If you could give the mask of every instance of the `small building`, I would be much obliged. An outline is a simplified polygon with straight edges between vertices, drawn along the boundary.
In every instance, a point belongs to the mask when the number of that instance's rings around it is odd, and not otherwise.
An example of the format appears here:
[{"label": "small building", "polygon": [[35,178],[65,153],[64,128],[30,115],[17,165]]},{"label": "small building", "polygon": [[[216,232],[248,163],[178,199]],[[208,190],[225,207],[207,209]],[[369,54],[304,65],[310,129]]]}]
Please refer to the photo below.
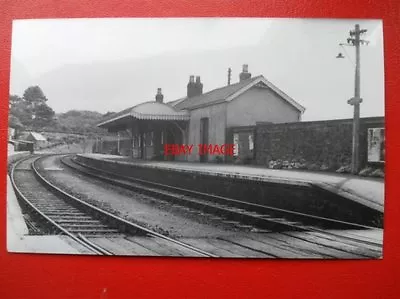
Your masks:
[{"label": "small building", "polygon": [[15,138],[16,133],[16,129],[12,127],[8,127],[8,140],[11,140]]},{"label": "small building", "polygon": [[29,132],[27,136],[23,139],[25,139],[25,141],[33,142],[34,144],[34,148],[37,149],[38,149],[46,145],[47,141],[47,140],[42,134],[35,132]]},{"label": "small building", "polygon": [[8,141],[8,145],[7,150],[9,156],[11,154],[14,153],[15,149],[15,146],[13,142],[12,141]]},{"label": "small building", "polygon": [[[127,132],[131,138],[131,151],[132,157],[142,159],[163,159],[163,143],[184,143],[182,138],[186,135],[184,132],[187,127],[190,115],[187,111],[178,111],[171,106],[162,102],[163,96],[159,88],[156,97],[156,101],[151,101],[142,103],[124,110],[113,115],[107,120],[99,124],[99,127],[107,128],[111,132],[116,132],[123,131]],[[125,151],[121,147],[120,152]]]},{"label": "small building", "polygon": [[[161,88],[158,89],[155,101],[147,102],[134,106],[115,114],[101,122],[98,126],[112,132],[127,130],[130,132],[132,140],[132,157],[146,159],[170,159],[206,162],[215,160],[217,156],[205,154],[199,154],[198,145],[203,144],[221,145],[233,143],[235,138],[233,128],[254,126],[258,122],[284,123],[300,121],[305,108],[298,103],[269,81],[263,75],[252,77],[247,65],[243,65],[243,69],[239,76],[239,82],[231,84],[203,93],[203,87],[200,76],[190,76],[185,97],[165,103]],[[189,153],[176,156],[169,156],[163,155],[163,147],[165,143],[172,144],[184,144],[193,145],[193,150]],[[247,139],[251,146],[253,142],[253,133],[249,130]],[[221,154],[219,158],[228,161],[232,158]]]}]

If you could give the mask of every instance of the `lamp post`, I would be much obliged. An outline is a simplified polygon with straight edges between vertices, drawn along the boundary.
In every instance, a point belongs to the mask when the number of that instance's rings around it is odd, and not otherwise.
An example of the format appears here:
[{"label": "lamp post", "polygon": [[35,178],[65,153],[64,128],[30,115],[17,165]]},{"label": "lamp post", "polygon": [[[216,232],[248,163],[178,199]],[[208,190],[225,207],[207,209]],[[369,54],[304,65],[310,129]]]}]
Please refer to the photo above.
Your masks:
[{"label": "lamp post", "polygon": [[[354,106],[353,120],[352,143],[352,158],[351,171],[353,174],[357,174],[359,170],[359,142],[360,128],[359,130],[360,122],[360,105],[362,101],[360,93],[360,45],[367,44],[369,42],[361,39],[360,38],[361,35],[367,32],[366,28],[361,30],[359,24],[355,24],[355,29],[350,31],[350,36],[347,40],[347,45],[355,47],[355,53],[356,57],[355,66],[355,78],[354,97],[348,100],[348,104]],[[345,58],[340,52],[337,58]]]}]

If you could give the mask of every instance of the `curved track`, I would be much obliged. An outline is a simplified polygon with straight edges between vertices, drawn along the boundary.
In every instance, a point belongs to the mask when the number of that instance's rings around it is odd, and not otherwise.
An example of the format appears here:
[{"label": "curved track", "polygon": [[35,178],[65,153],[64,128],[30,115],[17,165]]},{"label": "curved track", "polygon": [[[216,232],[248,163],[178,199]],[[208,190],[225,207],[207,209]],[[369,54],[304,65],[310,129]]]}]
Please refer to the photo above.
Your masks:
[{"label": "curved track", "polygon": [[215,257],[215,255],[195,247],[165,236],[141,226],[118,217],[87,203],[62,190],[44,178],[37,169],[36,162],[42,157],[31,156],[15,163],[10,172],[11,181],[18,197],[25,207],[50,229],[54,232],[66,235],[87,248],[95,254],[105,255],[120,254],[122,252],[114,252],[101,245],[110,241],[124,243],[126,249],[122,254],[137,255],[159,255],[147,248],[142,244],[163,246],[163,255],[176,256],[192,256]]},{"label": "curved track", "polygon": [[[64,156],[60,161],[65,165],[86,175],[96,178],[114,185],[120,186],[137,192],[145,194],[167,201],[193,209],[201,210],[214,215],[220,216],[229,222],[236,223],[240,226],[247,226],[250,230],[258,228],[265,229],[277,232],[298,231],[308,231],[320,233],[327,235],[338,235],[331,230],[333,229],[348,230],[376,230],[378,228],[311,215],[288,210],[280,209],[273,207],[254,204],[237,200],[176,187],[123,176],[101,170],[81,163],[72,158],[72,156]],[[381,246],[381,244],[367,238],[364,238],[359,235],[346,233],[339,236],[353,241],[372,245]]]},{"label": "curved track", "polygon": [[[32,157],[14,166],[12,177],[20,198],[27,205],[36,224],[39,218],[56,233],[67,234],[97,254],[165,256],[202,256],[280,258],[348,258],[352,259],[379,258],[382,254],[382,231],[374,228],[355,226],[350,223],[334,223],[331,227],[342,227],[338,229],[325,228],[330,219],[309,218],[305,214],[293,213],[284,214],[285,210],[271,208],[266,216],[269,221],[259,223],[250,221],[249,215],[262,218],[264,210],[252,210],[259,206],[238,206],[241,202],[224,198],[116,175],[77,164],[65,155],[46,155],[41,157]],[[165,220],[159,221],[157,211],[154,211],[155,222],[149,218],[130,216],[131,220],[156,229],[164,228],[164,224],[180,226],[187,221],[206,221],[210,230],[197,236],[190,233],[196,231],[190,228],[182,230],[172,239],[115,216],[114,212],[126,216],[130,213],[134,216],[140,208],[147,209],[144,205],[160,204]],[[176,213],[180,216],[171,222],[163,209],[164,206],[173,207],[171,217]],[[132,201],[136,201],[132,210],[127,213],[120,207],[130,208],[122,203]],[[116,185],[132,191],[127,193],[122,189],[112,189]],[[110,206],[103,204],[108,202],[117,204]],[[224,221],[232,224],[219,226]],[[75,194],[85,200],[71,196]],[[65,169],[67,164],[73,169]],[[105,208],[113,214],[105,212]],[[60,164],[61,158],[65,164]],[[229,209],[231,212],[221,212]]]}]

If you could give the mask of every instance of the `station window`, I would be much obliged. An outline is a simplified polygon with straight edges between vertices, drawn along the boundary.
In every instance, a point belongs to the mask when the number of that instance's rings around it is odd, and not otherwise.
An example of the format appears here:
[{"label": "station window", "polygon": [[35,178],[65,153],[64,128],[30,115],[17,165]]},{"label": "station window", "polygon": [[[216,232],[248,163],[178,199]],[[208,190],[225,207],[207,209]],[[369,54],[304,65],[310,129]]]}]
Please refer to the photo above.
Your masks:
[{"label": "station window", "polygon": [[254,146],[253,135],[251,134],[248,136],[249,148],[250,151],[254,149]]},{"label": "station window", "polygon": [[233,135],[233,144],[235,145],[234,148],[234,152],[233,154],[236,158],[239,154],[239,134],[235,133]]}]

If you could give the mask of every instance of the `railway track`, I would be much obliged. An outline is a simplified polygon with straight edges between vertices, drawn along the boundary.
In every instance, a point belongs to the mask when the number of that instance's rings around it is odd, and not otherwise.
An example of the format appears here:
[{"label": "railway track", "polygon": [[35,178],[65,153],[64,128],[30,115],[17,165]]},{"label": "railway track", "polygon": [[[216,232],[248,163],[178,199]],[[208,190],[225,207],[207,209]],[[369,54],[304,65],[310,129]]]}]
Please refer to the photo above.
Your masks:
[{"label": "railway track", "polygon": [[[15,163],[11,170],[10,176],[12,184],[18,198],[24,207],[41,223],[47,227],[51,232],[68,236],[95,254],[104,255],[121,254],[106,248],[100,244],[107,244],[108,239],[114,242],[124,243],[126,247],[132,249],[131,255],[141,253],[145,255],[158,255],[150,250],[146,249],[145,245],[156,244],[163,247],[164,252],[170,252],[172,256],[192,256],[215,257],[215,255],[195,247],[173,239],[131,222],[125,220],[87,203],[62,190],[47,180],[38,170],[36,163],[43,157],[31,156]],[[129,255],[129,250],[124,253]]]},{"label": "railway track", "polygon": [[218,218],[222,221],[228,222],[241,228],[246,228],[252,231],[257,231],[266,232],[271,231],[284,233],[294,231],[307,231],[319,233],[326,235],[337,236],[348,240],[352,242],[375,246],[382,246],[382,244],[370,238],[362,237],[358,234],[347,233],[345,234],[332,232],[332,230],[375,230],[379,228],[327,218],[266,206],[254,204],[223,197],[175,187],[119,175],[101,170],[81,163],[72,158],[72,156],[65,156],[60,159],[63,164],[85,175],[99,179],[108,183],[129,189],[133,191],[151,196],[194,211],[200,211]]}]

